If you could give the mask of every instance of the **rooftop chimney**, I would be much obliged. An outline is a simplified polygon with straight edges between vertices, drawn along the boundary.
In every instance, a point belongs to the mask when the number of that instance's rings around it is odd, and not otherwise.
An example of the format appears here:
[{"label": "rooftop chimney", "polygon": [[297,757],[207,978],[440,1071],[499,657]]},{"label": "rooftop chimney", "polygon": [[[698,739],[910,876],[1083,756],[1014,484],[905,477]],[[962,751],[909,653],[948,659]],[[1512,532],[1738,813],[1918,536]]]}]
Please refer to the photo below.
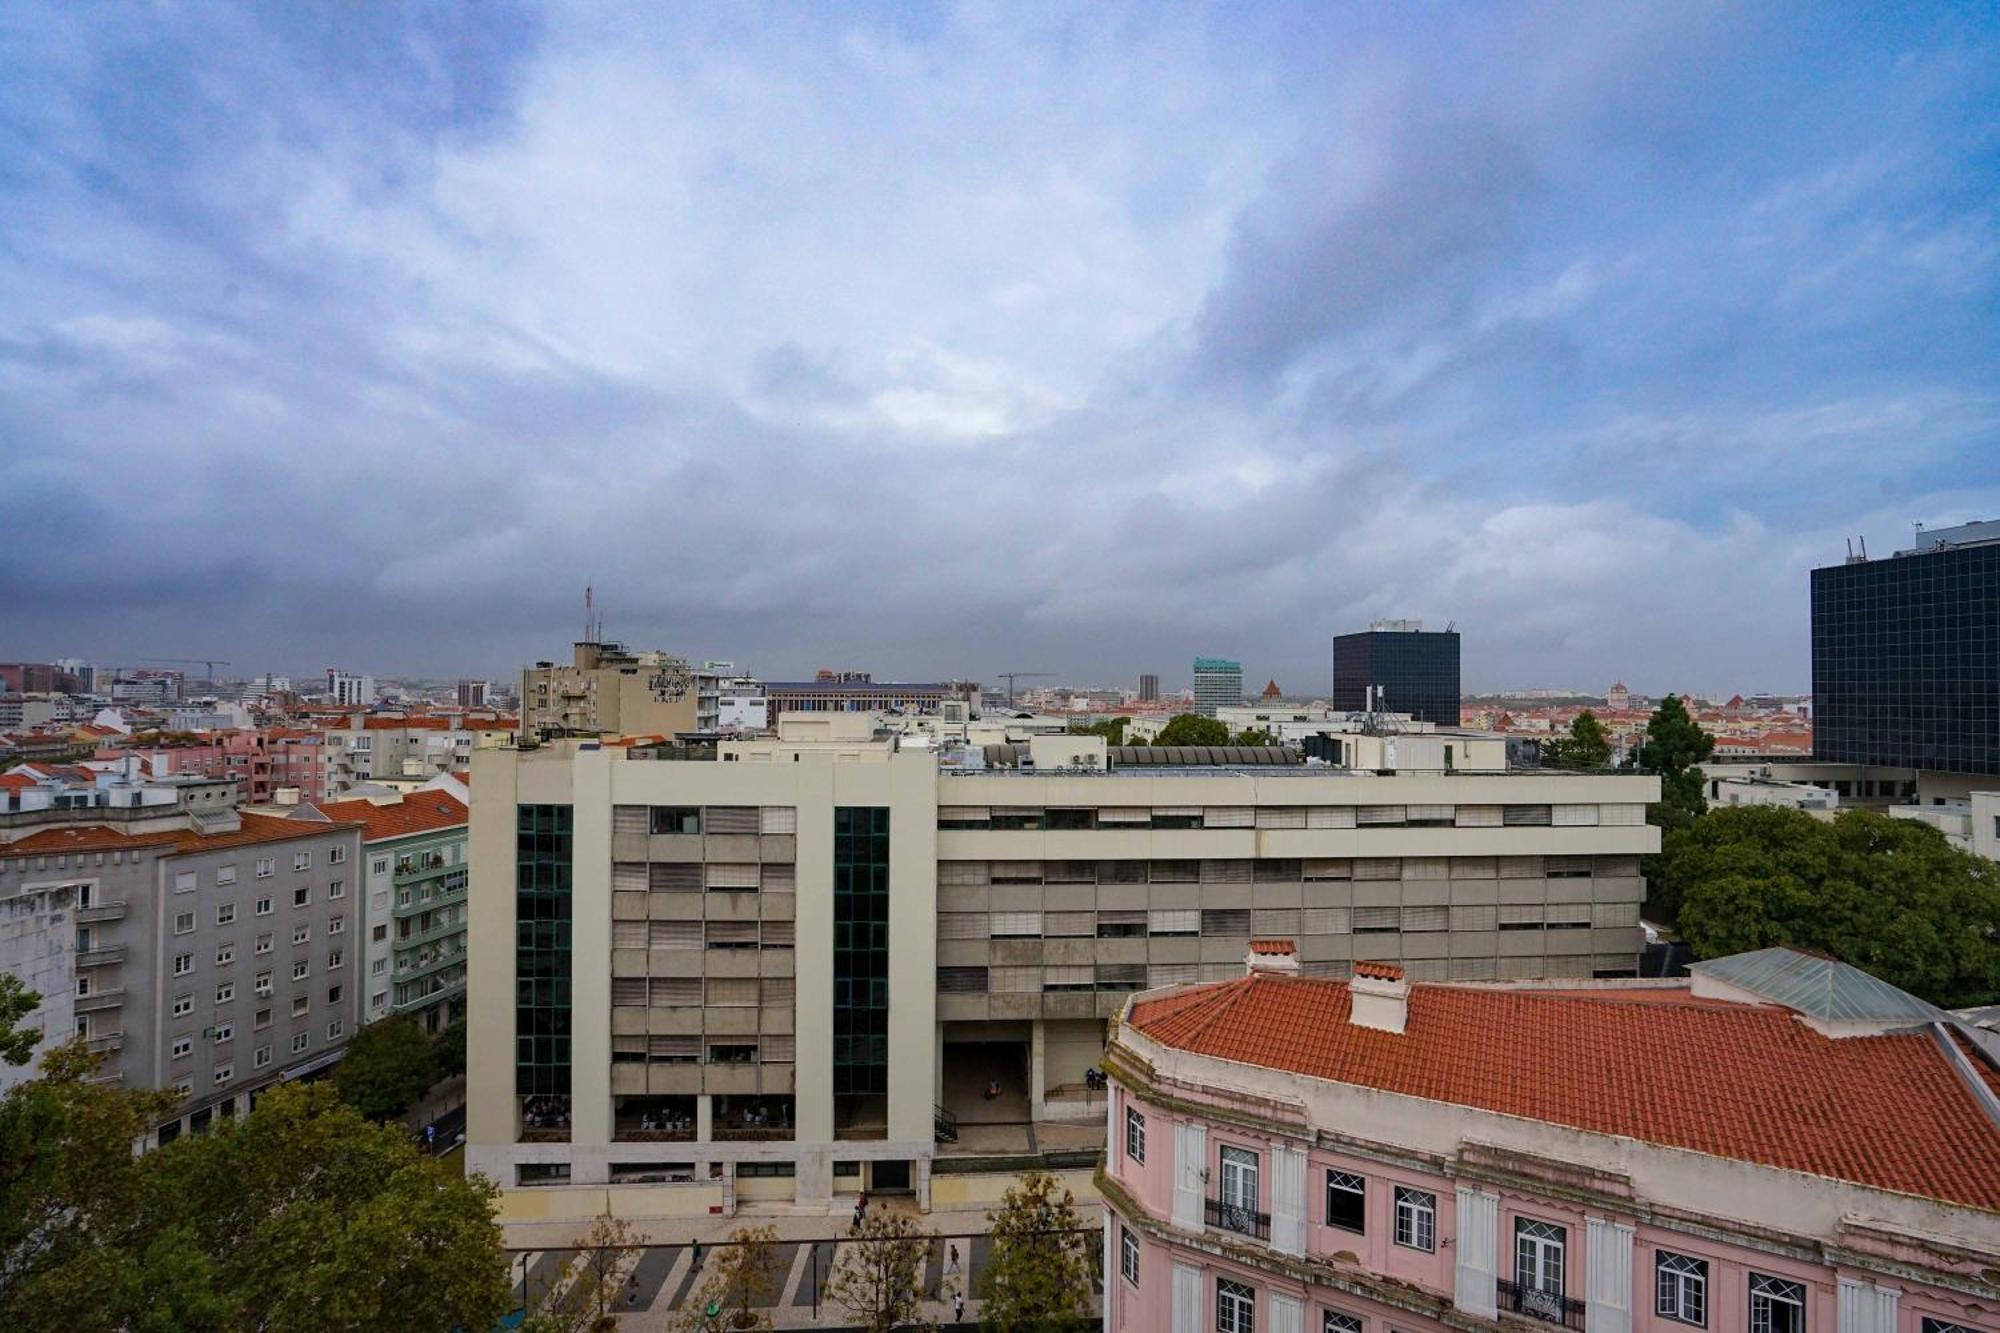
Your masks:
[{"label": "rooftop chimney", "polygon": [[1299,962],[1294,941],[1287,939],[1253,939],[1245,959],[1247,974],[1298,975]]},{"label": "rooftop chimney", "polygon": [[1353,976],[1349,984],[1350,1000],[1350,1021],[1355,1025],[1400,1034],[1406,1029],[1409,987],[1402,966],[1370,961],[1359,961],[1354,964]]}]

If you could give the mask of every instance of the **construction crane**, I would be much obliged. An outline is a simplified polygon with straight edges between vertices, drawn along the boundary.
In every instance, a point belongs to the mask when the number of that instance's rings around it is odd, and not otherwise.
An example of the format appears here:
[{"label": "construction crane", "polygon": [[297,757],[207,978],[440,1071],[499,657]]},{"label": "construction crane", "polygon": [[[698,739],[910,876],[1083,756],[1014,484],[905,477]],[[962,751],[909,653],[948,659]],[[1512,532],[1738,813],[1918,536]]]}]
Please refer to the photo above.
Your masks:
[{"label": "construction crane", "polygon": [[996,673],[1008,683],[1008,704],[1010,708],[1014,706],[1016,693],[1014,683],[1017,678],[1046,677],[1052,677],[1057,673],[1043,672],[1022,671]]},{"label": "construction crane", "polygon": [[205,683],[212,688],[214,684],[213,668],[217,665],[231,665],[227,659],[190,659],[168,658],[143,658],[139,661],[154,663],[170,663],[190,665],[197,664],[204,665],[206,673]]}]

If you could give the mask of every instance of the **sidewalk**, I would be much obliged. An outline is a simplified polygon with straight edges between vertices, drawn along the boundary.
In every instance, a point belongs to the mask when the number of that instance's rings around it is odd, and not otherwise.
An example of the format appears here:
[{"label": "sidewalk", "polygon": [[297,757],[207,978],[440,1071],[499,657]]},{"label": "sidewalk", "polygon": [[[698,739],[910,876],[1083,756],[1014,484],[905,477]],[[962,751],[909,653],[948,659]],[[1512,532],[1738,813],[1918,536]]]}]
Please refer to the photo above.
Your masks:
[{"label": "sidewalk", "polygon": [[[640,1242],[649,1246],[685,1246],[696,1239],[709,1248],[740,1228],[770,1225],[782,1242],[837,1241],[846,1238],[853,1216],[852,1197],[843,1196],[826,1212],[778,1211],[788,1206],[778,1205],[768,1212],[742,1210],[734,1217],[716,1216],[637,1220],[628,1223]],[[918,1213],[911,1198],[895,1196],[874,1196],[870,1202],[871,1210],[889,1209],[914,1215],[925,1230],[940,1236],[984,1235],[988,1230],[986,1206]],[[588,1230],[592,1219],[513,1222],[503,1223],[504,1245],[510,1251],[560,1249],[572,1246]],[[1086,1225],[1099,1225],[1103,1217],[1101,1203],[1077,1201],[1077,1212]]]}]

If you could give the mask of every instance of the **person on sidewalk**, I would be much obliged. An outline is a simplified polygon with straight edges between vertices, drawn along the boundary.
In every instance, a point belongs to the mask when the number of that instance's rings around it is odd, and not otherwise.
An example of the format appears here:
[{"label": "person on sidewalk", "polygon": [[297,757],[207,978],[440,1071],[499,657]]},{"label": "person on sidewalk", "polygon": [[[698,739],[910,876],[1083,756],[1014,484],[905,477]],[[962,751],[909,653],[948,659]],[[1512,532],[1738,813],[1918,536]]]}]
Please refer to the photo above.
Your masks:
[{"label": "person on sidewalk", "polygon": [[964,1311],[965,1299],[964,1292],[961,1287],[953,1292],[953,1317],[955,1323],[964,1323]]},{"label": "person on sidewalk", "polygon": [[865,1218],[868,1205],[868,1199],[865,1191],[857,1196],[854,1212],[852,1229],[858,1230]]}]

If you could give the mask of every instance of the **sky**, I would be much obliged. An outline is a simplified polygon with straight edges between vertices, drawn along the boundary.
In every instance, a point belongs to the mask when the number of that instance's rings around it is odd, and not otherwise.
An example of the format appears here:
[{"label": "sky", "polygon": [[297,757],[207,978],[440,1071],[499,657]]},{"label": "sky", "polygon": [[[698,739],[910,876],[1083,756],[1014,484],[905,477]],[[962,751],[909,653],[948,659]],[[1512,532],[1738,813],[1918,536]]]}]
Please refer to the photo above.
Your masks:
[{"label": "sky", "polygon": [[0,24],[0,658],[222,656],[226,674],[320,670],[505,678],[579,636],[588,584],[611,636],[788,679],[827,664],[908,680],[1046,670],[1073,682],[1186,684],[1195,655],[1226,655],[1296,695],[1327,689],[1330,636],[1390,616],[1460,629],[1466,688],[1807,689],[1807,573],[1862,536],[1879,556],[1927,526],[2000,516],[2000,12],[1984,5],[938,5],[14,4]]}]

